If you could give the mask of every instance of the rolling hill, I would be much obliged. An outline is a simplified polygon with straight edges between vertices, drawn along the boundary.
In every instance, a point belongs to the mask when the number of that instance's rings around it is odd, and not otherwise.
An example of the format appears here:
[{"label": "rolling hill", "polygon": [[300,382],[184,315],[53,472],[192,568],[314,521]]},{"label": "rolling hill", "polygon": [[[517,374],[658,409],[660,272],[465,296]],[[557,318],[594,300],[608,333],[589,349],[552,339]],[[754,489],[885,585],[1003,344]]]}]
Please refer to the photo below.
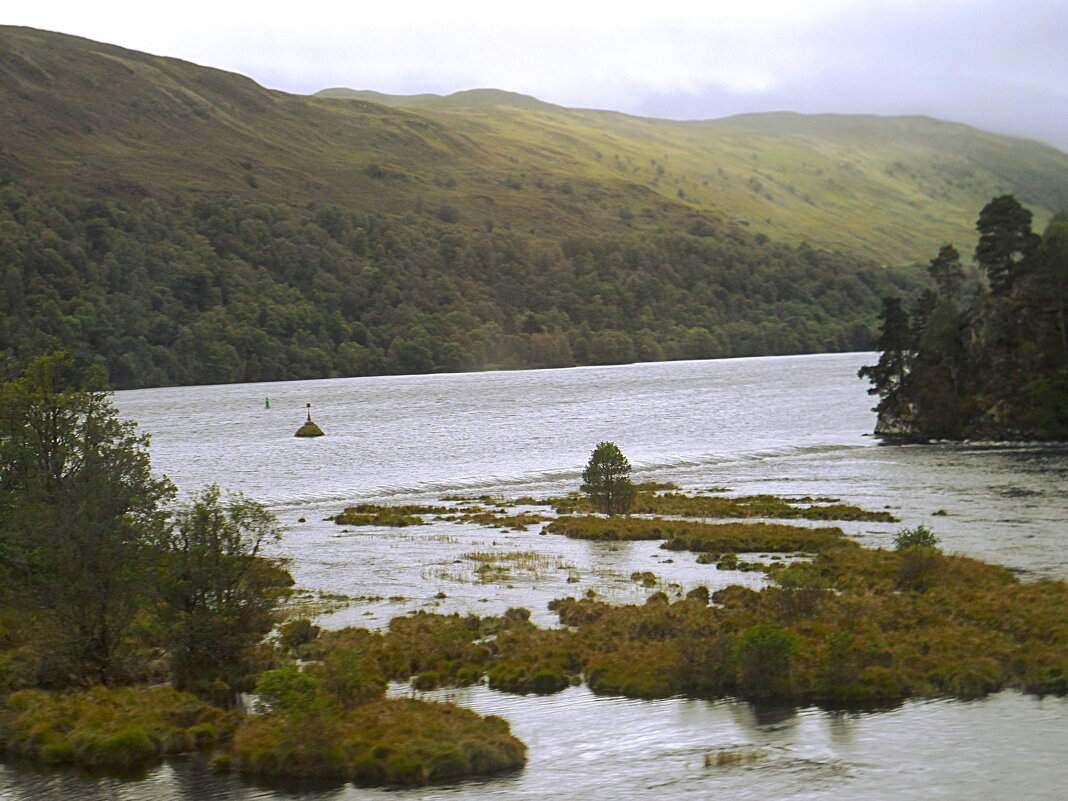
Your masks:
[{"label": "rolling hill", "polygon": [[881,295],[917,291],[924,263],[948,240],[969,253],[976,213],[994,194],[1013,193],[1042,220],[1068,204],[1068,156],[1054,149],[931,119],[765,114],[695,122],[675,122],[561,107],[497,89],[404,98],[338,88],[300,97],[265,89],[242,76],[73,37],[24,28],[0,27],[0,349],[20,360],[60,342],[84,359],[103,361],[118,386],[253,380],[783,353],[869,348]]},{"label": "rolling hill", "polygon": [[567,109],[508,92],[480,89],[447,96],[397,97],[335,88],[306,98],[263,89],[246,77],[72,37],[22,28],[1,27],[0,32],[0,123],[4,127],[0,163],[35,185],[131,198],[151,196],[165,202],[176,193],[228,193],[293,204],[328,201],[393,214],[437,214],[447,205],[465,225],[510,224],[545,238],[586,231],[652,230],[726,221],[775,240],[838,249],[891,265],[926,259],[948,240],[970,250],[975,213],[992,195],[1014,194],[1042,220],[1068,204],[1068,156],[1051,147],[925,118],[759,114],[699,122],[653,120],[600,111]]}]

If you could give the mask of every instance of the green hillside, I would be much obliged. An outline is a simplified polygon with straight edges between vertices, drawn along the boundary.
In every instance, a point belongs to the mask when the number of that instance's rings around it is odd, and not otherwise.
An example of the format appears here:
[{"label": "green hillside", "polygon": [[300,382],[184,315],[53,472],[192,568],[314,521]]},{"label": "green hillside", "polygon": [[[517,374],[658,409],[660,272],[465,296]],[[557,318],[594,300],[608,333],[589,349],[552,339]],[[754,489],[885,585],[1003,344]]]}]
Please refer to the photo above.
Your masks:
[{"label": "green hillside", "polygon": [[1068,156],[1048,147],[931,120],[765,115],[684,124],[553,106],[529,97],[493,90],[401,98],[338,89],[308,98],[270,91],[241,76],[68,36],[0,26],[0,350],[21,362],[59,342],[84,361],[102,361],[119,387],[581,364],[870,348],[881,295],[917,292],[924,271],[902,265],[927,260],[946,239],[970,252],[975,212],[994,193],[1014,193],[1042,219],[1068,203]]},{"label": "green hillside", "polygon": [[22,28],[0,27],[0,124],[4,129],[0,162],[33,185],[168,202],[175,193],[223,192],[292,205],[326,201],[391,214],[446,215],[468,226],[511,225],[539,236],[557,237],[568,233],[715,227],[721,219],[776,240],[838,249],[889,264],[925,260],[947,240],[971,248],[974,211],[994,195],[1010,193],[1034,210],[1039,224],[1068,203],[1068,155],[1047,146],[929,119],[760,114],[703,122],[671,122],[597,111],[565,109],[521,95],[493,90],[406,97],[333,89],[310,98],[266,90],[245,77],[71,37]]},{"label": "green hillside", "polygon": [[[1068,205],[1068,154],[1038,143],[991,134],[961,125],[920,117],[887,118],[843,115],[755,114],[701,122],[679,122],[638,118],[611,112],[564,109],[525,96],[479,89],[443,97],[428,95],[397,97],[333,88],[318,96],[377,103],[415,112],[516,155],[518,165],[508,172],[517,184],[540,181],[539,167],[578,180],[627,181],[698,212],[738,222],[751,232],[784,242],[807,242],[860,255],[890,264],[926,259],[949,240],[969,250],[974,244],[974,210],[995,194],[1015,194],[1035,209],[1039,223]],[[543,163],[532,163],[524,143],[546,157]]]}]

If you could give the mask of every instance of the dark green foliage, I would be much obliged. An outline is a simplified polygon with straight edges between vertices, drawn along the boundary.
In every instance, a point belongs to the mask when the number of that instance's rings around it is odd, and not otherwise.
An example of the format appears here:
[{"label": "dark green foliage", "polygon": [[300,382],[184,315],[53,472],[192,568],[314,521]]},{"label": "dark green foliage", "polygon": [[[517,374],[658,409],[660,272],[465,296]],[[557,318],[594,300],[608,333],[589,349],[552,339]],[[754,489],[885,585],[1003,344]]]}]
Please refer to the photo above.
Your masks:
[{"label": "dark green foliage", "polygon": [[914,333],[909,317],[900,298],[888,297],[883,299],[883,308],[879,318],[882,326],[874,347],[882,353],[876,366],[863,366],[858,372],[858,377],[868,377],[873,385],[867,392],[881,396],[876,411],[882,411],[897,395],[898,389],[903,385],[910,371],[916,345]]},{"label": "dark green foliage", "polygon": [[274,712],[291,715],[308,715],[318,703],[321,682],[295,665],[290,665],[285,667],[264,672],[257,679],[255,689],[258,701],[262,711],[268,713]]},{"label": "dark green foliage", "polygon": [[896,550],[901,551],[913,547],[919,547],[936,548],[939,542],[939,538],[931,530],[922,524],[912,529],[902,529],[894,536],[894,542]]},{"label": "dark green foliage", "polygon": [[279,541],[282,534],[275,517],[262,506],[237,493],[225,498],[217,486],[210,486],[177,511],[173,522],[166,528],[157,546],[163,557],[158,589],[161,602],[158,613],[164,630],[163,641],[170,655],[173,685],[180,690],[190,690],[225,705],[238,690],[247,690],[253,670],[249,663],[251,650],[278,622],[279,609],[293,581],[281,561],[263,556],[263,548]]},{"label": "dark green foliage", "polygon": [[[99,358],[117,387],[299,379],[317,377],[503,368],[562,367],[585,363],[855,350],[870,347],[878,296],[915,284],[911,277],[837,254],[778,245],[760,248],[726,237],[697,238],[681,233],[574,234],[547,242],[502,227],[490,231],[326,206],[307,209],[228,198],[198,197],[166,208],[149,199],[135,205],[72,195],[44,196],[16,183],[0,184],[0,350],[26,361],[57,339],[82,360]],[[336,239],[319,225],[328,218],[343,234]]]},{"label": "dark green foliage", "polygon": [[959,252],[951,245],[946,245],[941,248],[937,256],[931,260],[928,271],[936,285],[939,297],[953,302],[957,299],[965,281],[965,274],[960,262]]},{"label": "dark green foliage", "polygon": [[939,296],[925,294],[915,305],[911,326],[900,301],[888,300],[878,347],[883,351],[877,366],[861,368],[860,374],[873,380],[871,392],[879,395],[877,434],[894,439],[1028,439],[1061,440],[1068,438],[1068,329],[1065,311],[1068,305],[1068,238],[1064,215],[1055,215],[1042,238],[1030,232],[1031,215],[1010,196],[1000,196],[985,206],[979,220],[980,239],[975,259],[989,275],[990,292],[980,292],[969,304],[958,310],[952,289],[957,280],[952,255],[944,249],[932,263],[932,273],[941,286]]},{"label": "dark green foliage", "polygon": [[625,514],[629,511],[638,492],[629,477],[632,467],[615,443],[609,442],[600,442],[595,448],[582,474],[583,481],[580,490],[587,495],[594,508],[610,516]]},{"label": "dark green foliage", "polygon": [[301,647],[313,642],[321,634],[321,629],[306,618],[299,618],[285,622],[279,628],[280,638],[279,643],[282,648],[288,651],[297,652]]},{"label": "dark green foliage", "polygon": [[157,505],[173,493],[169,481],[152,475],[146,438],[137,434],[133,423],[120,421],[96,370],[80,371],[67,354],[55,353],[35,359],[19,377],[0,385],[0,567],[4,588],[0,600],[25,614],[42,613],[40,679],[48,684],[64,684],[72,675],[87,681],[107,682],[123,676],[127,633],[137,614],[145,607],[151,589],[152,539],[163,523]]},{"label": "dark green foliage", "polygon": [[794,693],[792,682],[792,664],[799,647],[799,638],[793,633],[772,625],[760,624],[744,630],[738,644],[738,687],[744,696],[752,698],[776,698],[791,697]]},{"label": "dark green foliage", "polygon": [[1031,231],[1032,214],[1011,195],[1003,195],[992,200],[981,210],[976,226],[980,235],[975,254],[976,261],[989,277],[991,291],[997,294],[1007,294],[1012,288],[1014,283],[1032,267],[1032,260],[1041,242],[1040,237]]}]

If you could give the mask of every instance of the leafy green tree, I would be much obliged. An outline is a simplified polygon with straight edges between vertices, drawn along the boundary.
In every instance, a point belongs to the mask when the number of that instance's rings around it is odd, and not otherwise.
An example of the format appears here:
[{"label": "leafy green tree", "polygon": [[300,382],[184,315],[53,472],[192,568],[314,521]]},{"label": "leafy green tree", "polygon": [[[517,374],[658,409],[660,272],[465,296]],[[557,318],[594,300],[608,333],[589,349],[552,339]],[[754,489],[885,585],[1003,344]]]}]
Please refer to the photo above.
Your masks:
[{"label": "leafy green tree", "polygon": [[980,235],[975,252],[976,263],[988,273],[991,291],[997,294],[1008,294],[1015,282],[1033,266],[1033,259],[1041,242],[1040,237],[1031,230],[1032,214],[1011,195],[1003,195],[992,200],[981,210],[976,226]]},{"label": "leafy green tree", "polygon": [[632,467],[615,443],[609,442],[600,442],[595,448],[582,474],[583,482],[580,488],[588,497],[596,509],[610,516],[627,513],[632,505],[636,494],[636,489],[629,477]]},{"label": "leafy green tree", "polygon": [[280,540],[282,531],[275,517],[261,505],[238,493],[224,498],[218,486],[211,485],[178,510],[171,525],[163,531],[159,544],[163,559],[162,574],[159,584],[159,615],[164,628],[164,642],[170,655],[173,685],[178,689],[192,691],[217,701],[231,700],[236,691],[249,689],[253,649],[278,622],[280,606],[293,583],[281,560],[264,555],[264,549]]},{"label": "leafy green tree", "polygon": [[0,548],[10,602],[44,613],[52,641],[41,669],[59,684],[72,674],[84,681],[107,683],[120,676],[127,631],[146,600],[152,555],[148,543],[161,524],[160,504],[174,494],[168,479],[152,475],[146,437],[136,433],[135,424],[119,420],[98,370],[83,371],[62,351],[35,358],[19,377],[0,385]]}]

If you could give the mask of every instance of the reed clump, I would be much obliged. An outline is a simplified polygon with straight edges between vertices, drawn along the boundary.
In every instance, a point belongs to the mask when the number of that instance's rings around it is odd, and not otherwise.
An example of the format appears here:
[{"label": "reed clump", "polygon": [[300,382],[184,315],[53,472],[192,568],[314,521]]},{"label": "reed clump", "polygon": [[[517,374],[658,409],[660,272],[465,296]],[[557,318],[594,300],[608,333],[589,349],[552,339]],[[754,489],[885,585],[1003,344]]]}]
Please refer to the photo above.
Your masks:
[{"label": "reed clump", "polygon": [[668,550],[687,551],[717,555],[744,553],[792,553],[797,552],[816,553],[832,547],[859,547],[845,537],[844,531],[837,527],[826,527],[816,528],[776,523],[723,523],[719,524],[694,524],[678,527],[662,547]]},{"label": "reed clump", "polygon": [[339,647],[357,648],[381,676],[396,681],[419,676],[426,686],[469,684],[486,677],[493,688],[515,692],[552,693],[583,679],[595,692],[640,697],[735,697],[833,705],[894,703],[910,696],[972,698],[1007,687],[1038,693],[1068,692],[1068,584],[1052,581],[1021,584],[1008,571],[963,557],[927,552],[924,582],[901,581],[913,551],[865,550],[833,533],[809,561],[778,565],[769,571],[770,585],[759,591],[734,585],[713,594],[693,593],[674,603],[660,591],[640,605],[614,606],[591,597],[556,600],[550,605],[566,628],[547,630],[531,625],[527,610],[514,609],[499,617],[417,614],[394,619],[387,632],[378,634],[359,630],[325,633],[318,638],[322,654]]},{"label": "reed clump", "polygon": [[562,516],[545,526],[544,532],[552,534],[559,534],[575,539],[610,541],[659,540],[669,538],[676,529],[698,524],[688,524],[684,522],[632,517],[601,517],[590,515],[586,516]]},{"label": "reed clump", "polygon": [[740,748],[721,749],[706,754],[704,762],[706,768],[730,766],[744,764],[760,760],[767,757],[770,753],[767,749],[744,747]]},{"label": "reed clump", "polygon": [[332,518],[339,525],[404,527],[428,524],[421,515],[440,514],[449,511],[442,507],[411,505],[394,505],[359,504],[343,509],[345,510]]},{"label": "reed clump", "polygon": [[505,512],[481,509],[469,511],[442,517],[441,519],[451,522],[472,523],[486,527],[503,529],[515,531],[525,531],[536,525],[549,521],[551,518],[539,514],[527,513],[509,514]]}]

